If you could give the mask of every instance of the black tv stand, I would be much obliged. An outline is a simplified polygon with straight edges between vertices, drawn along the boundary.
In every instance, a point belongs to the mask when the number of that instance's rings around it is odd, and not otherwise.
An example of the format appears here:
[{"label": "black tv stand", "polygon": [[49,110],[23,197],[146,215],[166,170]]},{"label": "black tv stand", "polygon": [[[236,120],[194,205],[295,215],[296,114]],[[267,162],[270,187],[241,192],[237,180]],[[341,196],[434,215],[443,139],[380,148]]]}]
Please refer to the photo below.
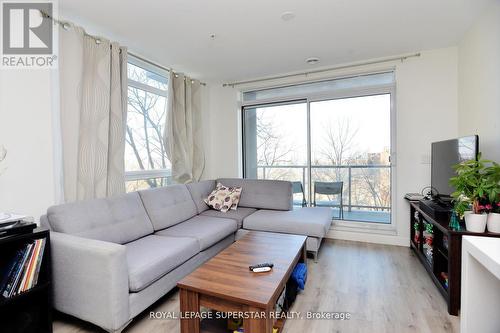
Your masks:
[{"label": "black tv stand", "polygon": [[448,219],[452,210],[452,206],[450,202],[443,201],[438,198],[431,199],[425,199],[419,200],[420,209],[430,216],[437,219]]},{"label": "black tv stand", "polygon": [[[418,201],[409,201],[410,207],[410,245],[419,261],[421,262],[439,291],[443,296],[448,305],[448,312],[452,315],[458,315],[460,306],[461,292],[461,268],[462,236],[475,236],[500,238],[500,234],[488,232],[480,233],[467,232],[464,228],[454,229],[449,227],[449,219],[436,219],[429,216],[422,210]],[[448,274],[448,282],[447,284],[442,272]],[[432,231],[430,234],[428,230],[428,224],[432,225]],[[432,248],[430,255],[427,249]],[[432,238],[429,245],[428,237]]]}]

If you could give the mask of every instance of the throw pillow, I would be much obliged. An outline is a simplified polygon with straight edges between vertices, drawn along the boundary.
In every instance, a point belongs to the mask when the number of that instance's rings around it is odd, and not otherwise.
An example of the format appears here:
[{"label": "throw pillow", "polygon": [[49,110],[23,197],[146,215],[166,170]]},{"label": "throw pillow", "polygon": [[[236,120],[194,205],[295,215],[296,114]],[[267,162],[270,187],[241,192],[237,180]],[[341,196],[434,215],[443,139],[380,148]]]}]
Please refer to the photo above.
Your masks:
[{"label": "throw pillow", "polygon": [[231,209],[233,202],[231,196],[231,191],[226,187],[219,183],[217,186],[204,201],[210,207],[214,209],[222,212],[226,212]]},{"label": "throw pillow", "polygon": [[240,200],[242,189],[242,187],[240,186],[236,186],[236,187],[229,188],[232,189],[231,196],[232,200],[232,204],[231,208],[232,210],[236,210]]}]

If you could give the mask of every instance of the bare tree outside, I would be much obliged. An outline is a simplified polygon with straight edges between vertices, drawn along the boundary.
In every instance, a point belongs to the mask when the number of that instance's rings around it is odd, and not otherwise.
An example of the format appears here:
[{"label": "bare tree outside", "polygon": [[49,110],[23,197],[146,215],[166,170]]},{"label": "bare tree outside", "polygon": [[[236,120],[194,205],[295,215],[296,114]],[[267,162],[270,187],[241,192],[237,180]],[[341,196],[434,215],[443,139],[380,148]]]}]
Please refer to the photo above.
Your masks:
[{"label": "bare tree outside", "polygon": [[[324,164],[331,166],[338,166],[356,163],[356,156],[358,156],[357,148],[355,139],[359,129],[348,117],[342,117],[342,118],[334,120],[329,119],[328,123],[324,125],[323,132],[325,133],[324,138],[324,143],[320,149],[321,154],[325,161]],[[336,181],[340,181],[343,179],[342,174],[342,170],[339,168],[335,168],[331,169],[327,169],[330,173],[333,171],[335,177],[331,177]]]},{"label": "bare tree outside", "polygon": [[[281,165],[285,166],[293,163],[290,157],[290,153],[294,150],[290,146],[284,143],[282,136],[277,133],[276,127],[276,123],[265,118],[262,112],[257,112],[257,123],[256,127],[257,143],[257,162],[259,166],[274,166]],[[280,169],[272,168],[268,168],[265,177],[277,180],[285,180],[291,177],[290,169],[284,168]]]},{"label": "bare tree outside", "polygon": [[[126,132],[126,171],[146,171],[164,169],[170,169],[170,163],[167,158],[165,144],[163,138],[164,128],[166,120],[166,96],[158,94],[166,88],[166,79],[133,65],[129,65],[128,72],[129,79],[147,85],[142,89],[133,85],[129,85],[128,92],[128,110]],[[144,179],[128,182],[127,187],[127,191],[163,186],[167,185],[167,177],[156,178]],[[153,89],[147,90],[150,86]]]},{"label": "bare tree outside", "polygon": [[[313,168],[314,178],[320,181],[340,181],[344,182],[344,197],[348,196],[349,186],[349,168],[351,178],[350,184],[351,188],[351,196],[356,204],[365,206],[382,207],[390,207],[390,186],[388,169],[382,168],[371,168],[372,165],[380,165],[386,164],[388,151],[372,154],[364,152],[360,152],[356,143],[356,137],[358,134],[359,128],[351,118],[341,117],[330,121],[325,125],[323,130],[324,136],[320,151],[323,159],[314,161],[314,165],[326,165],[330,168]],[[325,201],[334,201],[333,196],[329,196],[323,195]],[[352,168],[348,166],[364,166],[366,167]],[[381,208],[372,208],[375,210],[381,210]],[[386,161],[382,161],[385,157]]]},{"label": "bare tree outside", "polygon": [[258,178],[282,180],[301,181],[303,178],[302,168],[294,168],[298,163],[302,164],[306,163],[307,135],[305,128],[302,126],[295,126],[296,123],[304,124],[306,121],[306,103],[295,103],[293,104],[270,106],[251,109],[252,129],[255,140],[252,140],[254,146],[250,149],[255,154],[252,158],[257,168]]}]

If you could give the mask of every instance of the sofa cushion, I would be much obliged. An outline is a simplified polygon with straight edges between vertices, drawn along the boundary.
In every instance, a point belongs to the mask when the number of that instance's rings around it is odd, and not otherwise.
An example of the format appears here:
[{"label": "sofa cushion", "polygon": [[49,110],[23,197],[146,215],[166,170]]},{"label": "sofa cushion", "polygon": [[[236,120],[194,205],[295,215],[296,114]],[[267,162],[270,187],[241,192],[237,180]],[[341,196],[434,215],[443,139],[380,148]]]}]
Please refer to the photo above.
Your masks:
[{"label": "sofa cushion", "polygon": [[284,210],[293,210],[293,205],[292,200],[293,196],[292,191],[292,183],[287,181],[271,180],[239,179],[237,178],[225,178],[216,180],[226,186],[234,187],[237,186],[241,186],[242,190],[240,200],[238,204],[239,207],[247,207],[263,209]]},{"label": "sofa cushion", "polygon": [[199,253],[199,245],[195,238],[169,237],[163,237],[152,235],[145,237],[126,244],[125,243],[129,275],[129,288],[131,292],[138,292],[145,288],[166,274],[182,264],[192,257]]},{"label": "sofa cushion", "polygon": [[205,180],[205,181],[190,183],[186,185],[197,208],[197,213],[199,214],[209,209],[208,205],[204,201],[207,197],[212,191],[216,185],[214,180]]},{"label": "sofa cushion", "polygon": [[244,219],[243,224],[244,229],[285,233],[312,236],[321,238],[325,236],[329,229],[332,221],[332,212],[331,208],[323,207],[305,207],[296,210],[290,211],[259,210]]},{"label": "sofa cushion", "polygon": [[191,237],[198,240],[200,252],[204,250],[233,233],[237,230],[237,224],[235,220],[198,215],[186,221],[169,228],[156,232],[155,235],[174,237]]},{"label": "sofa cushion", "polygon": [[140,198],[138,192],[134,192],[108,198],[74,202],[51,207],[47,210],[47,222],[50,226],[50,229],[54,231],[97,240],[99,240],[122,244],[126,243],[153,233],[153,227],[143,206]]},{"label": "sofa cushion", "polygon": [[236,221],[238,225],[238,228],[241,228],[243,223],[243,219],[258,210],[254,208],[252,208],[240,207],[235,210],[229,210],[229,211],[225,213],[215,210],[210,209],[205,211],[201,213],[201,215],[206,216],[208,216],[220,218],[227,218],[232,219]]},{"label": "sofa cushion", "polygon": [[155,230],[160,230],[169,227],[186,220],[196,215],[197,211],[196,206],[186,186],[182,184],[174,185],[141,191],[139,192],[147,212]]}]

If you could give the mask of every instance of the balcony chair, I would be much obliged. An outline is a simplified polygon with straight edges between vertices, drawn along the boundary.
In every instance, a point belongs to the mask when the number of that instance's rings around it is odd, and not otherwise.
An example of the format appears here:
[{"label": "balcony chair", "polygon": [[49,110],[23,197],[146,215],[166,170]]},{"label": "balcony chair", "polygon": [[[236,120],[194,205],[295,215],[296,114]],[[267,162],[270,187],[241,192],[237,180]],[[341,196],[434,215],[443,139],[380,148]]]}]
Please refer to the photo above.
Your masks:
[{"label": "balcony chair", "polygon": [[305,192],[303,187],[302,182],[298,181],[294,181],[293,183],[292,181],[292,186],[293,194],[301,193],[302,195],[302,202],[299,202],[295,200],[293,201],[293,205],[302,205],[300,206],[305,207],[307,206],[307,202],[305,198]]},{"label": "balcony chair", "polygon": [[[313,206],[320,206],[339,207],[339,219],[343,219],[344,215],[343,214],[343,182],[341,181],[339,182],[315,182],[314,187]],[[329,195],[335,195],[339,196],[339,201],[331,201],[329,200],[325,202],[319,202],[321,201],[316,202],[316,194]]]}]

